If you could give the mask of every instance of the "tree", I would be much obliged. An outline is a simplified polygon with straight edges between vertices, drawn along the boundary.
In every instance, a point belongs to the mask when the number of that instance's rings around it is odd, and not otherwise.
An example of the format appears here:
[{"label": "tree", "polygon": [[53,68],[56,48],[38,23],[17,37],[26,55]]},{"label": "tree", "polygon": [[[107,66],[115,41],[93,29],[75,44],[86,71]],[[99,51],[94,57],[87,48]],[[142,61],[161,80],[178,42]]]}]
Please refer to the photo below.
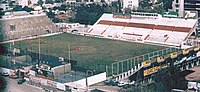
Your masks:
[{"label": "tree", "polygon": [[156,83],[158,83],[164,87],[161,89],[165,89],[167,92],[172,91],[170,90],[174,88],[179,89],[183,89],[183,90],[187,89],[187,79],[186,81],[185,76],[188,75],[183,73],[185,72],[181,72],[179,68],[173,67],[169,67],[164,69],[159,70],[157,74],[155,75],[154,79]]},{"label": "tree", "polygon": [[48,4],[53,4],[54,3],[53,0],[46,0],[45,3]]},{"label": "tree", "polygon": [[37,5],[42,6],[44,2],[42,0],[38,0]]},{"label": "tree", "polygon": [[144,0],[140,2],[139,1],[139,6],[143,9],[149,9],[152,5],[153,4],[149,1],[151,0]]},{"label": "tree", "polygon": [[10,1],[9,4],[9,6],[13,7],[15,2],[14,1]]},{"label": "tree", "polygon": [[47,16],[52,19],[53,17],[54,19],[55,15],[52,11],[48,12],[47,11]]},{"label": "tree", "polygon": [[0,77],[0,91],[1,91],[5,88],[7,84],[5,79],[1,74]]},{"label": "tree", "polygon": [[63,0],[55,0],[55,3],[63,3],[65,1]]},{"label": "tree", "polygon": [[[0,62],[1,60],[0,65],[4,64],[3,63],[2,61],[4,61],[3,58],[3,56],[1,56],[6,54],[6,47],[5,49],[4,45],[1,44],[0,47]],[[0,77],[0,92],[2,92],[2,91],[6,86],[6,81],[4,77],[3,78],[1,74]],[[1,33],[0,37],[0,41],[3,41],[3,35],[2,30],[0,33]],[[4,13],[0,8],[0,18],[3,14],[4,16]],[[0,23],[1,23],[1,22],[0,21]],[[1,30],[1,27],[0,29]]]},{"label": "tree", "polygon": [[111,9],[112,13],[117,13],[118,11],[118,2],[112,2],[111,5]]},{"label": "tree", "polygon": [[89,24],[94,24],[101,16],[104,12],[105,9],[101,6],[99,5],[94,4],[90,4],[88,5],[82,5],[78,7],[76,7],[76,11],[75,18],[70,20],[70,22],[77,22],[79,23],[88,25]]},{"label": "tree", "polygon": [[121,13],[122,12],[121,9],[121,2],[122,1],[118,0],[118,12]]},{"label": "tree", "polygon": [[167,11],[169,10],[167,9],[172,9],[172,4],[173,0],[162,0],[164,9]]},{"label": "tree", "polygon": [[101,0],[102,3],[106,2],[104,1],[106,0]]},{"label": "tree", "polygon": [[3,13],[3,8],[0,8],[0,19],[2,15],[3,16],[5,13],[4,11]]},{"label": "tree", "polygon": [[30,12],[35,10],[32,8],[27,7],[29,6],[25,6],[22,10],[29,12]]},{"label": "tree", "polygon": [[16,5],[15,7],[14,5],[13,11],[21,11],[22,10],[22,6],[20,5]]},{"label": "tree", "polygon": [[124,10],[126,14],[130,14],[131,13],[131,9],[129,8],[125,8]]}]

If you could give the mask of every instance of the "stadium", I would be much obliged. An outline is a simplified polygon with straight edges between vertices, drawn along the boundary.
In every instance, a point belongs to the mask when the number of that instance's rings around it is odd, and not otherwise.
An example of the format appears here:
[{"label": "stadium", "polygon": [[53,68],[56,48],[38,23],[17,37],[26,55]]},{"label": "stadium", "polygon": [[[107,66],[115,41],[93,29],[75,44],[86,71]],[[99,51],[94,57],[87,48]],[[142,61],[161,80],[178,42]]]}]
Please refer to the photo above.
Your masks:
[{"label": "stadium", "polygon": [[[117,81],[121,81],[132,76],[134,79],[129,79],[135,81],[134,73],[135,75],[139,70],[142,74],[139,76],[148,77],[155,73],[160,69],[173,65],[185,69],[199,64],[199,53],[198,55],[199,47],[192,47],[197,44],[194,42],[196,33],[196,29],[197,19],[166,18],[164,18],[158,14],[150,13],[139,13],[137,12],[130,15],[120,14],[103,14],[99,20],[90,28],[86,32],[79,31],[81,32],[75,34],[65,33],[64,32],[60,34],[46,37],[45,35],[51,34],[59,32],[57,28],[55,28],[53,23],[48,19],[46,15],[37,15],[37,17],[25,17],[26,23],[23,21],[26,26],[23,25],[18,22],[15,22],[15,19],[19,21],[24,19],[18,18],[14,19],[2,19],[1,21],[6,27],[1,26],[3,28],[6,40],[15,39],[23,37],[28,39],[21,41],[17,42],[13,42],[13,44],[10,44],[10,49],[15,48],[19,49],[22,51],[27,52],[27,51],[60,57],[64,58],[72,63],[72,69],[75,65],[78,70],[92,70],[94,74],[101,72],[106,72],[107,77],[113,79]],[[40,35],[39,38],[32,39],[31,37],[36,35]],[[34,20],[35,25],[30,25]],[[20,29],[26,31],[15,31]],[[185,64],[182,67],[182,62]],[[37,21],[40,21],[38,25]],[[165,64],[169,62],[171,64]],[[189,63],[186,61],[191,61]],[[19,24],[12,24],[17,23]]]}]

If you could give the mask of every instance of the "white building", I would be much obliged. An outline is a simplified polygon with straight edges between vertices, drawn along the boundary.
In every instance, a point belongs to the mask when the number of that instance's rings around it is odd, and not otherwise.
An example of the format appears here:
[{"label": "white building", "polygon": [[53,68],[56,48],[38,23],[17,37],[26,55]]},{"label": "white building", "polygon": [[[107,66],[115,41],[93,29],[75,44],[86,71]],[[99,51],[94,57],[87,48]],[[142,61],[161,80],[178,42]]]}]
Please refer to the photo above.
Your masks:
[{"label": "white building", "polygon": [[3,11],[10,10],[11,9],[8,4],[0,4],[0,8],[4,9],[3,10]]},{"label": "white building", "polygon": [[37,4],[39,0],[16,0],[16,2],[17,4],[22,6],[23,8],[25,6]]},{"label": "white building", "polygon": [[176,11],[177,12],[179,17],[183,17],[184,15],[184,0],[174,0],[172,3],[172,7],[173,11]]},{"label": "white building", "polygon": [[28,0],[16,0],[16,4],[23,6],[21,7],[28,6]]},{"label": "white building", "polygon": [[139,0],[123,0],[123,6],[124,10],[126,8],[135,9],[133,8],[137,9],[139,6]]}]

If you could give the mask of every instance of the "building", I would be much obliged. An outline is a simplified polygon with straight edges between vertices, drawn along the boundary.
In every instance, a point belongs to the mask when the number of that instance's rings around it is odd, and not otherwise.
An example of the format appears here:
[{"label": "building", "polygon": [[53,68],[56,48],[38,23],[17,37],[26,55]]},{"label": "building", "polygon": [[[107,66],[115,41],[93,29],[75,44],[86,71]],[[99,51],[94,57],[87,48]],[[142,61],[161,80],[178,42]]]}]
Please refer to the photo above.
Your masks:
[{"label": "building", "polygon": [[180,17],[184,17],[185,13],[184,11],[198,11],[199,13],[200,9],[200,0],[174,0],[172,3],[172,9],[177,12],[178,12],[179,16]]},{"label": "building", "polygon": [[179,12],[178,13],[179,18],[180,17],[184,17],[184,0],[174,0],[172,3],[172,7],[173,11]]},{"label": "building", "polygon": [[183,43],[187,43],[188,37],[189,39],[192,34],[196,34],[195,27],[196,29],[197,19],[190,19],[170,18],[165,18],[158,14],[154,13],[149,13],[133,12],[132,15],[125,15],[123,14],[119,15],[107,14],[103,14],[100,18],[88,31],[88,35],[105,37],[105,38],[131,41],[144,43],[161,45],[168,46],[173,46],[180,47]]},{"label": "building", "polygon": [[42,35],[47,34],[54,33],[59,31],[56,27],[51,20],[52,19],[49,19],[45,13],[38,12],[30,13],[23,11],[20,11],[16,12],[7,12],[3,17],[2,15],[2,19],[0,19],[1,24],[0,25],[0,29],[2,30],[2,34],[4,38],[4,41],[16,39],[29,37],[34,36]]},{"label": "building", "polygon": [[[61,75],[67,72],[70,72],[71,70],[71,63],[68,63],[68,61],[61,57],[59,57],[48,55],[36,53],[28,51],[27,50],[27,54],[32,58],[32,61],[37,62],[38,62],[34,68],[32,69],[36,72],[37,76],[42,77],[44,77],[52,79],[57,76]],[[39,59],[39,63],[38,61]]]},{"label": "building", "polygon": [[22,7],[31,5],[38,4],[36,3],[40,0],[16,0],[16,4],[23,6]]},{"label": "building", "polygon": [[30,5],[28,3],[28,0],[16,0],[16,4],[23,6],[22,7]]},{"label": "building", "polygon": [[4,10],[3,11],[11,10],[12,8],[8,5],[10,4],[5,3],[1,3],[3,4],[0,4],[0,8]]},{"label": "building", "polygon": [[123,6],[124,10],[125,8],[136,9],[139,7],[139,0],[123,0]]},{"label": "building", "polygon": [[184,0],[184,10],[189,10],[196,11],[200,11],[200,0]]}]

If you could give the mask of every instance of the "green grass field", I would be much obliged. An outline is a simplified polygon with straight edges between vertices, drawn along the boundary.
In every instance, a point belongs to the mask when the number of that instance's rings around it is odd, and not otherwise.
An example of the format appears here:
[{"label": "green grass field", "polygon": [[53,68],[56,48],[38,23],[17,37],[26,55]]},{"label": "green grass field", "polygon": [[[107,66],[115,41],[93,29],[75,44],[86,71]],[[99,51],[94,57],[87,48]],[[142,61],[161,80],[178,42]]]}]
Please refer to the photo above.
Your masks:
[{"label": "green grass field", "polygon": [[[69,51],[68,47],[70,44],[71,59],[77,61],[78,61],[78,66],[88,67],[89,68],[93,68],[97,66],[98,64],[103,65],[110,65],[114,62],[129,58],[147,53],[155,51],[166,48],[166,47],[151,45],[137,43],[120,41],[104,39],[102,38],[97,38],[91,37],[79,36],[65,33],[63,34],[49,37],[45,37],[40,39],[41,47],[41,53],[46,54],[68,58],[68,55]],[[19,48],[25,50],[26,48],[35,52],[39,52],[39,47],[38,42],[39,44],[39,39],[33,39],[33,40],[17,42],[15,43],[14,47]]]}]

